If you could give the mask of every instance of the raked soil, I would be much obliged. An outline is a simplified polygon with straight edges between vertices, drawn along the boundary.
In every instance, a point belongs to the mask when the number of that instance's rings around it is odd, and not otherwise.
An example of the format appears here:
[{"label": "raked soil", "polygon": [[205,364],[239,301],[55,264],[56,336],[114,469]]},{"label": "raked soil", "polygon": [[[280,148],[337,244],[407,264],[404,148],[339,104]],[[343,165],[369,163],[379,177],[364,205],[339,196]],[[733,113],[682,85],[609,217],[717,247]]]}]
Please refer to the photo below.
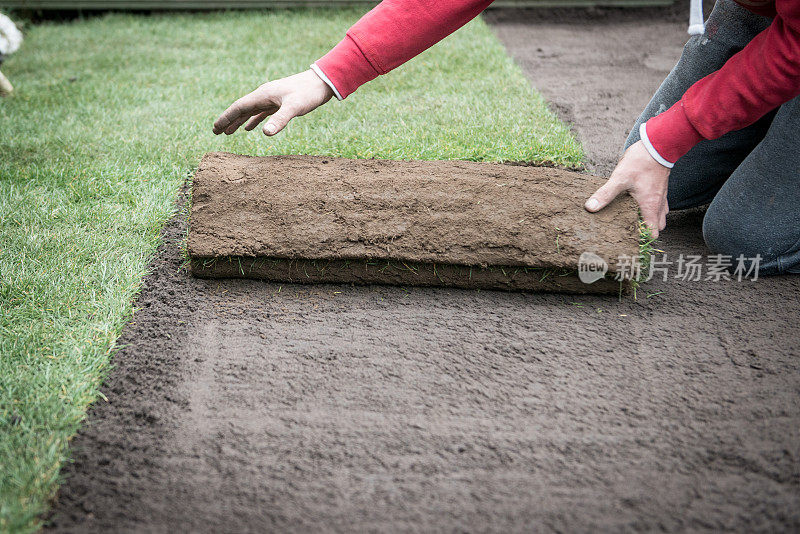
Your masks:
[{"label": "raked soil", "polygon": [[[800,276],[737,282],[655,280],[639,291],[638,299],[449,289],[333,285],[305,286],[242,280],[199,280],[188,275],[179,248],[185,235],[185,217],[176,217],[165,227],[164,242],[145,281],[133,320],[125,329],[103,394],[73,444],[74,463],[65,468],[66,482],[58,494],[50,528],[64,532],[461,531],[601,531],[666,530],[798,531],[800,525]],[[548,16],[491,15],[496,32],[533,80],[570,119],[598,170],[609,170],[634,118],[677,57],[686,25],[657,11],[594,11]],[[671,254],[706,254],[701,237],[702,212],[671,213],[660,246]]]}]

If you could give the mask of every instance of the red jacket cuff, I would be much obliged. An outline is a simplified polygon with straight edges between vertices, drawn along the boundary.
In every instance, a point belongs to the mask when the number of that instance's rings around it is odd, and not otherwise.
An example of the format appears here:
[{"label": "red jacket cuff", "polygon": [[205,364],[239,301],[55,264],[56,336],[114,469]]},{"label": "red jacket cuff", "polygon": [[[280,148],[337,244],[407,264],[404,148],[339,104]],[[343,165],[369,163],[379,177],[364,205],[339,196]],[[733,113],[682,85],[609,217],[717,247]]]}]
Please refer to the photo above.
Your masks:
[{"label": "red jacket cuff", "polygon": [[347,36],[324,56],[315,63],[334,85],[343,99],[354,92],[358,87],[376,78],[380,73],[371,64],[351,36]]},{"label": "red jacket cuff", "polygon": [[679,101],[670,108],[647,121],[646,126],[647,137],[655,150],[668,162],[674,163],[698,143],[704,139],[688,119],[683,102]]}]

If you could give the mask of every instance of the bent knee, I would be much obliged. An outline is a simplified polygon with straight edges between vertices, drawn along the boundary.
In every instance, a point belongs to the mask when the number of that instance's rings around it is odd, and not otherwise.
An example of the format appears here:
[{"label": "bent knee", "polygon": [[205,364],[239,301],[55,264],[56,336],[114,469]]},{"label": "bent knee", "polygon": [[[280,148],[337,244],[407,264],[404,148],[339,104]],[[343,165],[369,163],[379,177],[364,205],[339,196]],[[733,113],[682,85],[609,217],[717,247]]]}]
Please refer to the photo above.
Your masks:
[{"label": "bent knee", "polygon": [[711,254],[718,254],[730,257],[735,265],[737,259],[742,258],[749,262],[758,261],[760,265],[760,272],[765,275],[799,271],[800,267],[800,236],[781,235],[776,228],[759,224],[759,221],[753,221],[746,218],[726,217],[711,205],[703,221],[703,234],[704,240]]},{"label": "bent knee", "polygon": [[756,228],[739,218],[730,216],[724,216],[716,210],[713,204],[709,208],[703,220],[703,235],[705,243],[712,254],[721,254],[736,257],[742,255],[749,257],[770,255],[774,257],[776,254],[760,235]]}]

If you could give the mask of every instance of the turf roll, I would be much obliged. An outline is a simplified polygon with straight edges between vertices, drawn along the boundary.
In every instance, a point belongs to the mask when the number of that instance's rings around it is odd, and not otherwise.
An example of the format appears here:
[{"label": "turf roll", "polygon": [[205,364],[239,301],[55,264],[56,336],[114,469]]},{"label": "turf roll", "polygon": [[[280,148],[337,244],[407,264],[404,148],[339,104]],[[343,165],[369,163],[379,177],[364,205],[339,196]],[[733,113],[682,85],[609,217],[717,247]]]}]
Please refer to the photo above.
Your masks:
[{"label": "turf roll", "polygon": [[[252,278],[291,283],[350,283],[592,293],[619,292],[622,285],[613,277],[639,252],[638,212],[632,198],[623,195],[601,212],[593,215],[583,209],[584,200],[605,181],[599,177],[555,168],[459,161],[410,161],[364,160],[310,156],[253,157],[224,153],[206,153],[193,180],[188,245],[192,274],[206,278]],[[602,259],[609,266],[605,277],[586,284],[577,276],[581,255]]]}]

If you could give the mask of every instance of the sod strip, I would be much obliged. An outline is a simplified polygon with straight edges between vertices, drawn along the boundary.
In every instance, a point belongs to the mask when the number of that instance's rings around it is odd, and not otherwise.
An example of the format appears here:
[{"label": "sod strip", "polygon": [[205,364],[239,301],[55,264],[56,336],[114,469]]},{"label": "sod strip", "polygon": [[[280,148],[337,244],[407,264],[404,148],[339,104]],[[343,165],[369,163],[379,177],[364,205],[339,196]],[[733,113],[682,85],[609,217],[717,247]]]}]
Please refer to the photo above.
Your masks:
[{"label": "sod strip", "polygon": [[617,270],[619,257],[637,257],[639,242],[637,208],[630,197],[624,196],[597,215],[585,212],[583,202],[603,182],[602,178],[553,168],[475,162],[358,160],[307,156],[252,157],[212,152],[204,157],[194,179],[188,248],[193,274],[200,277],[244,277],[290,282],[426,285],[538,291],[593,292],[617,292],[620,286],[609,278],[587,285],[577,278],[578,261],[582,253],[592,252],[607,262],[612,276]]}]

